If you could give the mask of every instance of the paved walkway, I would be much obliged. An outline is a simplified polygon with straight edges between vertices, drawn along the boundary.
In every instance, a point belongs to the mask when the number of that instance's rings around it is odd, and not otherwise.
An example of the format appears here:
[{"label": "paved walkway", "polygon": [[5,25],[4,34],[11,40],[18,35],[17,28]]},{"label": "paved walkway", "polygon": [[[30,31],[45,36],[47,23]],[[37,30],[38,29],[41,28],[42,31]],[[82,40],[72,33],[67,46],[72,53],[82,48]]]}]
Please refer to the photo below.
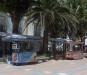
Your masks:
[{"label": "paved walkway", "polygon": [[38,64],[27,65],[19,66],[14,66],[10,64],[0,63],[0,75],[87,75],[87,58],[85,58],[81,60],[57,60],[59,61],[51,60],[46,62],[42,62]]}]

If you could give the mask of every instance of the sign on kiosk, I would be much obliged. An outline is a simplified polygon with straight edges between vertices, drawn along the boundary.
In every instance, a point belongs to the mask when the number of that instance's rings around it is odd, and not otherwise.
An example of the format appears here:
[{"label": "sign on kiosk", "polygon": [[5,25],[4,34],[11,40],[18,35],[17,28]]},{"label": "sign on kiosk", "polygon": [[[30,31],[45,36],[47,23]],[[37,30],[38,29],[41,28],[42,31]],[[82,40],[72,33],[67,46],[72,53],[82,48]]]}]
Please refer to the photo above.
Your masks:
[{"label": "sign on kiosk", "polygon": [[18,49],[18,44],[12,44],[12,49]]}]

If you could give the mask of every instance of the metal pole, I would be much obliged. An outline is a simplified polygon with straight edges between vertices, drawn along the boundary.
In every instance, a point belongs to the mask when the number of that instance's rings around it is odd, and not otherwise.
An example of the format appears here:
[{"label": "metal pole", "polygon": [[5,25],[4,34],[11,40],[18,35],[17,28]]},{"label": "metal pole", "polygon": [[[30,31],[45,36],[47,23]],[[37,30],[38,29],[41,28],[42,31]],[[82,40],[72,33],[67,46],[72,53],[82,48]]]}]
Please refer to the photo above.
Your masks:
[{"label": "metal pole", "polygon": [[5,42],[4,41],[2,42],[3,48],[3,60],[5,57],[5,53],[4,55],[5,47]]}]

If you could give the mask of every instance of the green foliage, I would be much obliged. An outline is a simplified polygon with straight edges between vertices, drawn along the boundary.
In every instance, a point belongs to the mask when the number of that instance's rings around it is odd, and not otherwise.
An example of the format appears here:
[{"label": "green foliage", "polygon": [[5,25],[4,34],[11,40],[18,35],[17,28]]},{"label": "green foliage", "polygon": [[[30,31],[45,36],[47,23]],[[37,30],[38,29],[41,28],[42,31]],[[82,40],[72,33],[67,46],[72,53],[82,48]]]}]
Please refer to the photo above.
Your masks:
[{"label": "green foliage", "polygon": [[22,12],[20,11],[25,12],[29,6],[29,3],[31,3],[31,0],[30,1],[26,0],[1,0],[0,5],[0,11],[7,12],[8,12],[8,13],[13,11],[15,8],[18,12]]},{"label": "green foliage", "polygon": [[[63,33],[65,31],[66,33],[70,33],[71,35],[72,30],[73,30],[77,29],[74,27],[77,21],[75,21],[76,19],[72,16],[71,15],[69,10],[64,6],[64,7],[56,0],[39,0],[39,3],[37,0],[35,3],[31,4],[26,15],[27,17],[27,21],[28,23],[26,27],[32,22],[33,22],[37,21],[37,25],[43,25],[44,27],[44,39],[45,37],[44,44],[45,46],[44,47],[48,46],[47,42],[48,44],[48,34],[51,33],[49,34],[54,33],[56,34],[54,35],[58,35],[58,34],[54,32]],[[67,28],[67,32],[65,29]],[[46,48],[45,48],[46,50],[48,49]]]},{"label": "green foliage", "polygon": [[0,4],[0,11],[2,12],[9,13],[11,17],[13,24],[13,33],[18,33],[18,31],[19,23],[21,19],[24,15],[26,11],[27,11],[29,6],[33,1],[34,0],[0,0],[1,1]]},{"label": "green foliage", "polygon": [[86,16],[87,12],[87,0],[65,0],[68,2],[66,3],[68,8],[71,10],[72,14],[73,14],[77,17],[78,21],[79,22],[77,26],[78,28],[77,27],[78,31],[77,29],[77,35],[76,36],[83,38],[85,34],[85,32],[87,29],[87,20]]},{"label": "green foliage", "polygon": [[69,16],[67,15],[70,15],[70,11],[65,7],[61,6],[59,2],[56,0],[52,1],[54,0],[48,0],[50,1],[44,0],[40,0],[39,5],[37,4],[32,4],[28,11],[26,15],[28,16],[27,21],[29,21],[28,26],[29,24],[30,23],[35,20],[38,19],[39,19],[38,22],[42,21],[41,22],[42,24],[40,25],[46,25],[44,24],[45,20],[45,17],[48,16],[47,21],[48,23],[49,21],[49,27],[51,23],[52,26],[53,24],[54,26],[54,23],[58,24],[56,23],[60,24],[57,22],[61,22],[62,25],[64,25],[63,22],[64,24],[64,19],[66,16],[65,15]]}]

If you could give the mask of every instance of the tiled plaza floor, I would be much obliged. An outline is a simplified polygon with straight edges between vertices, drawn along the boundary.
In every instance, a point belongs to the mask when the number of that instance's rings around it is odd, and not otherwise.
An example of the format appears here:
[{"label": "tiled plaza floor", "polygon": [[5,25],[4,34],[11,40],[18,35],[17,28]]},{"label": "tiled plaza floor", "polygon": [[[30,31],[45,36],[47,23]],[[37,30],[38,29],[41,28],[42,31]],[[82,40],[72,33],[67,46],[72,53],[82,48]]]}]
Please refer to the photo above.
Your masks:
[{"label": "tiled plaza floor", "polygon": [[0,63],[0,75],[87,75],[87,58],[85,58],[81,60],[57,60],[59,61],[51,60],[49,61],[36,64],[28,65],[16,66],[12,66],[14,65],[4,63]]}]

